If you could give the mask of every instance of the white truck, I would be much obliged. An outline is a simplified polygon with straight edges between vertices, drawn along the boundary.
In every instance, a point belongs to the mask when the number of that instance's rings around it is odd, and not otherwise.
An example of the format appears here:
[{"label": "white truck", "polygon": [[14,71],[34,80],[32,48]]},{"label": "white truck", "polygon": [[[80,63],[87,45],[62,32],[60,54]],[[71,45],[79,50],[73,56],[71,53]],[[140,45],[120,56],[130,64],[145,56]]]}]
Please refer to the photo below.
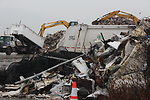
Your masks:
[{"label": "white truck", "polygon": [[[92,43],[98,40],[101,40],[101,32],[106,40],[111,38],[114,34],[119,34],[122,32],[128,32],[132,31],[135,27],[135,25],[93,25],[81,24],[77,24],[79,25],[70,26],[66,31],[63,37],[57,45],[57,48],[62,48],[60,47],[67,49],[67,51],[72,52],[87,52],[91,45],[89,44]],[[26,51],[30,52],[34,51],[34,48],[42,48],[44,43],[45,39],[36,33],[26,26],[22,24],[18,25],[16,25],[12,26],[11,31],[11,32],[16,38],[20,40],[28,46],[21,47],[18,49],[16,49],[21,51],[19,52]]]},{"label": "white truck", "polygon": [[16,38],[11,35],[3,35],[1,36],[0,37],[0,52],[4,52],[8,55],[9,55],[13,52],[15,51],[15,47],[16,47],[15,43],[17,40],[18,39],[14,39]]},{"label": "white truck", "polygon": [[90,43],[92,43],[97,40],[100,40],[101,38],[101,34],[100,34],[101,32],[106,40],[111,38],[114,34],[120,34],[122,32],[128,32],[132,31],[135,27],[135,25],[94,25],[78,24],[80,25],[71,26],[67,29],[65,34],[64,35],[64,36],[58,44],[57,47],[58,48],[62,47],[66,49],[71,52],[84,52],[88,50],[89,47],[90,49]]},{"label": "white truck", "polygon": [[16,52],[19,53],[32,53],[37,52],[41,47],[42,49],[44,44],[45,38],[42,37],[25,25],[23,24],[15,24],[17,25],[12,25],[11,29],[10,27],[10,32],[13,36],[19,40],[20,40],[21,44],[22,45],[17,45],[16,43]]}]

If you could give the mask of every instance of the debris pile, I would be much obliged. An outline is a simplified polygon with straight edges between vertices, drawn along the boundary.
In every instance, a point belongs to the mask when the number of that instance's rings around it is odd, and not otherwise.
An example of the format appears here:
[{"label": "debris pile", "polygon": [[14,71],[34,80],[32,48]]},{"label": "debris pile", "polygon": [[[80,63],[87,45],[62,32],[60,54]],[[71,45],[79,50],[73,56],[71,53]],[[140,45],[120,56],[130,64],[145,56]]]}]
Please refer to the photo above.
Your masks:
[{"label": "debris pile", "polygon": [[93,20],[92,25],[135,25],[139,23],[140,22],[138,18],[135,16],[129,13],[118,10],[119,11],[114,11],[107,14],[103,16],[101,17],[103,18],[97,18],[94,22]]},{"label": "debris pile", "polygon": [[43,46],[45,49],[52,50],[56,48],[56,46],[60,40],[63,36],[65,31],[60,31],[56,32],[57,33],[47,35],[44,43],[44,46]]},{"label": "debris pile", "polygon": [[93,24],[91,25],[136,25],[136,23],[132,20],[130,19],[117,16],[114,16],[105,20],[100,20],[99,18],[91,23]]},{"label": "debris pile", "polygon": [[[121,35],[116,35],[110,39],[106,40],[97,41],[89,47],[89,52],[81,54],[65,52],[57,51],[59,52],[49,52],[28,58],[24,58],[22,61],[13,63],[2,73],[0,73],[0,78],[3,78],[3,81],[0,81],[1,86],[0,87],[1,92],[0,93],[0,97],[17,97],[36,98],[40,98],[45,99],[50,98],[60,100],[71,100],[75,99],[84,100],[114,100],[118,94],[124,94],[122,100],[129,100],[129,98],[133,100],[138,97],[139,100],[144,98],[149,98],[150,81],[150,77],[148,72],[150,71],[149,63],[150,55],[148,50],[150,50],[150,40],[148,36],[149,33],[145,32],[145,28],[142,26],[138,26],[132,33],[126,33],[122,32]],[[61,32],[54,38],[51,34],[48,40],[47,45],[51,45],[51,41],[56,40],[62,36]],[[145,91],[146,94],[140,94],[141,91],[137,92],[139,90]],[[137,89],[136,93],[132,88]],[[49,48],[53,48],[53,46]]]}]

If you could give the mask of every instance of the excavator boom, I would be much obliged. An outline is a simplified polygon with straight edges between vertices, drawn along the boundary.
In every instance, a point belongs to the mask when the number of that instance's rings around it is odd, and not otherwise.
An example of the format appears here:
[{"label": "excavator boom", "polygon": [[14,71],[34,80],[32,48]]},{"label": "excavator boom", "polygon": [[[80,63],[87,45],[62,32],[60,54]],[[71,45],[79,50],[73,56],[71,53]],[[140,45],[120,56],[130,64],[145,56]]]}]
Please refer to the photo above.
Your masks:
[{"label": "excavator boom", "polygon": [[116,14],[121,17],[126,18],[132,19],[136,24],[139,20],[138,18],[132,15],[128,15],[120,14]]},{"label": "excavator boom", "polygon": [[118,14],[120,11],[115,11],[110,13],[109,13],[103,16],[104,17],[100,20],[105,20],[110,18]]},{"label": "excavator boom", "polygon": [[[58,26],[58,25],[64,25],[67,28],[69,27],[69,23],[66,21],[61,20],[61,21],[51,22],[50,23],[45,23],[41,25],[41,29],[40,29],[39,35],[43,37],[45,29],[50,28],[55,26]],[[47,24],[50,24],[50,25],[47,25]],[[47,25],[47,26],[46,25]]]},{"label": "excavator boom", "polygon": [[128,13],[118,10],[119,11],[114,11],[107,14],[102,17],[101,19],[99,18],[91,23],[94,25],[97,25],[99,21],[104,21],[114,16],[117,16],[129,19],[133,20],[136,24],[139,20],[137,17],[129,13]]}]

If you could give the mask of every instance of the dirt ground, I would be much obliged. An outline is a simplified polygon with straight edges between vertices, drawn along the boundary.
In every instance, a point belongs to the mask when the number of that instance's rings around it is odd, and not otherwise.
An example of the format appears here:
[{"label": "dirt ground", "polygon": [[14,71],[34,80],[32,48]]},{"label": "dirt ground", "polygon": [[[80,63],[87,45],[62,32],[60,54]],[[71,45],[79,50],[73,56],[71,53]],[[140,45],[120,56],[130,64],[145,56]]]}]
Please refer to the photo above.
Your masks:
[{"label": "dirt ground", "polygon": [[14,53],[10,55],[6,55],[5,53],[0,53],[0,69],[4,67],[8,67],[12,62],[17,62],[21,60],[23,56],[26,56],[24,55],[19,55]]}]

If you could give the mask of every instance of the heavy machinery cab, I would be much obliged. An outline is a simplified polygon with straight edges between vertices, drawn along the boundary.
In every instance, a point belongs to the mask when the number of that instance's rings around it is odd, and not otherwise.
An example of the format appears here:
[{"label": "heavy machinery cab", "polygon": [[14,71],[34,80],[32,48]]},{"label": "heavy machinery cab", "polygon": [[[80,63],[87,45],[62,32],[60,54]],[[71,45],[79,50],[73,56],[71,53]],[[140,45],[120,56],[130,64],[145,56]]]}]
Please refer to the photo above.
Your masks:
[{"label": "heavy machinery cab", "polygon": [[78,22],[76,21],[72,21],[69,23],[69,27],[70,26],[78,25]]}]

